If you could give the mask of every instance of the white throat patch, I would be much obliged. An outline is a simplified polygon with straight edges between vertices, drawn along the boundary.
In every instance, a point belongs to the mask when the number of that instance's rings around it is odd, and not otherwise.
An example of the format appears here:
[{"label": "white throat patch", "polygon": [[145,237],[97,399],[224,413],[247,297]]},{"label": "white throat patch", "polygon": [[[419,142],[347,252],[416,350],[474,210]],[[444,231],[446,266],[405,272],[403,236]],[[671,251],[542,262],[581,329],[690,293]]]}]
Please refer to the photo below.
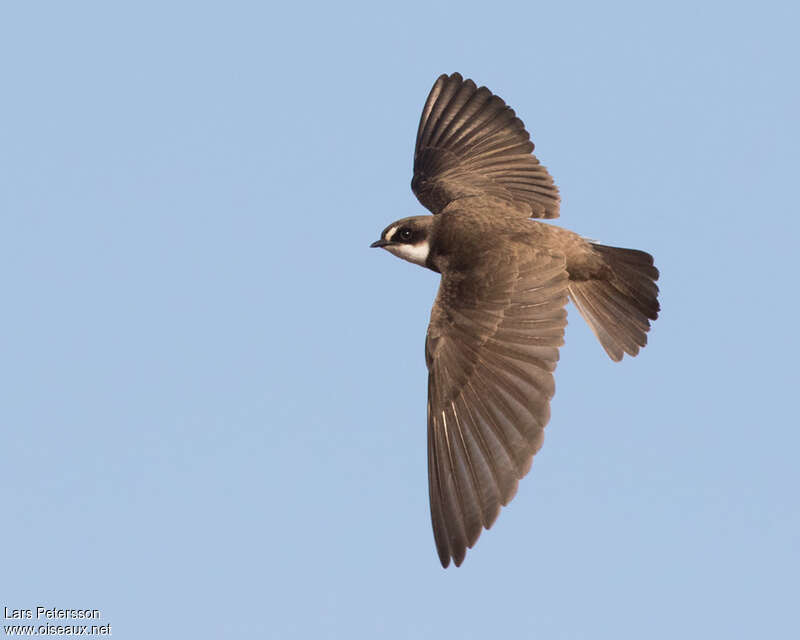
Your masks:
[{"label": "white throat patch", "polygon": [[430,246],[427,240],[414,245],[404,244],[398,244],[386,246],[385,249],[396,256],[403,259],[418,265],[424,266],[429,254]]}]

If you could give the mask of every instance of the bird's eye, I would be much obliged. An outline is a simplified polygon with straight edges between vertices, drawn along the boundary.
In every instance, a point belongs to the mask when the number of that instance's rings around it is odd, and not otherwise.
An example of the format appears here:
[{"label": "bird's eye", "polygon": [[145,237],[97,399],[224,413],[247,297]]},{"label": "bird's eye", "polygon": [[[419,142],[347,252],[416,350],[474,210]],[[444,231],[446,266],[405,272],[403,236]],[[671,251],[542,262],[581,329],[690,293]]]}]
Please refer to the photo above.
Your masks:
[{"label": "bird's eye", "polygon": [[402,241],[410,241],[413,235],[411,229],[403,228],[397,234],[398,238]]}]

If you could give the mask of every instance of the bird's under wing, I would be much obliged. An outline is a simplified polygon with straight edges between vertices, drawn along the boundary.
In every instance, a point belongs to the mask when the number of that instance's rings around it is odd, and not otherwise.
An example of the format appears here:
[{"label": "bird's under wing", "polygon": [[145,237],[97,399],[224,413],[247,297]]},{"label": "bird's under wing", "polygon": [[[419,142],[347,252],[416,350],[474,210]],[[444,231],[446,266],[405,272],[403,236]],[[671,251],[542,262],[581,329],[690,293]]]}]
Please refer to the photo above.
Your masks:
[{"label": "bird's under wing", "polygon": [[541,218],[558,218],[560,200],[557,188],[547,170],[532,153],[534,146],[523,123],[503,100],[484,87],[477,88],[472,79],[464,80],[459,73],[439,76],[431,90],[421,115],[416,142],[412,189],[421,203],[435,214],[440,212],[452,201],[465,197],[485,197],[526,217]]},{"label": "bird's under wing", "polygon": [[426,359],[429,371],[428,398],[428,461],[431,516],[437,549],[442,566],[447,567],[452,557],[458,567],[483,530],[492,525],[500,510],[516,493],[518,482],[529,470],[533,457],[542,445],[544,428],[550,416],[549,402],[554,392],[553,375],[565,329],[568,276],[564,256],[510,245],[501,251],[493,251],[479,260],[481,279],[464,272],[444,274],[432,313],[426,343]]}]

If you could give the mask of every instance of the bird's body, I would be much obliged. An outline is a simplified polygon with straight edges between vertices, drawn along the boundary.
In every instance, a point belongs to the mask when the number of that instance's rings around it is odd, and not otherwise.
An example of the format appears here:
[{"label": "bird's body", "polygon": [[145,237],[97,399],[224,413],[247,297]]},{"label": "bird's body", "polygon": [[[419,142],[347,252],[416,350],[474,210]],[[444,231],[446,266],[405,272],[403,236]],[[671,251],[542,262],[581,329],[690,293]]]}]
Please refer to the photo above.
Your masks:
[{"label": "bird's body", "polygon": [[420,200],[436,215],[405,218],[388,226],[374,245],[442,275],[427,334],[425,355],[429,373],[428,412],[428,458],[431,511],[435,541],[443,567],[453,558],[458,566],[483,529],[491,527],[501,507],[510,501],[543,441],[543,430],[549,419],[549,401],[555,391],[553,376],[566,323],[565,303],[571,298],[613,360],[621,360],[624,352],[634,356],[645,343],[650,321],[658,316],[657,273],[649,253],[595,244],[574,232],[532,219],[557,217],[560,200],[551,176],[531,153],[533,146],[522,123],[504,102],[487,90],[456,74],[438,78],[425,105],[418,133],[412,187]]},{"label": "bird's body", "polygon": [[406,219],[413,220],[418,224],[428,222],[431,226],[430,246],[432,250],[423,265],[439,273],[462,266],[460,262],[467,261],[467,268],[472,266],[473,257],[483,252],[496,250],[496,243],[500,240],[520,243],[535,248],[559,251],[565,255],[570,273],[577,279],[586,279],[602,268],[603,261],[593,254],[590,242],[575,233],[563,228],[529,219],[521,218],[514,213],[498,211],[498,207],[478,197],[454,203],[437,216],[422,216]]}]

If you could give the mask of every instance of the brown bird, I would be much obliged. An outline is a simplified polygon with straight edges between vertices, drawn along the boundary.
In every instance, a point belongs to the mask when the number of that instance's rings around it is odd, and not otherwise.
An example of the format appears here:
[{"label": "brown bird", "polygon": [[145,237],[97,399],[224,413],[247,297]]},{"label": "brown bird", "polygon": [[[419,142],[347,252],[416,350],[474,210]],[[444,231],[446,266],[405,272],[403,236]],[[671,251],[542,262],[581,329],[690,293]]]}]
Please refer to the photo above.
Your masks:
[{"label": "brown bird", "polygon": [[534,146],[522,122],[501,98],[457,73],[438,77],[425,103],[418,129],[411,187],[420,202],[434,214],[407,218],[391,223],[371,246],[383,248],[397,256],[442,274],[424,348],[428,370],[428,465],[430,506],[435,542],[442,566],[460,565],[484,528],[489,529],[501,510],[515,495],[519,480],[529,471],[534,455],[541,447],[554,391],[553,375],[563,341],[567,301],[570,297],[611,358],[619,362],[625,353],[635,356],[646,343],[651,320],[658,318],[658,272],[649,253],[600,245],[567,230],[530,219],[559,217],[560,195],[547,170],[532,153]]}]

